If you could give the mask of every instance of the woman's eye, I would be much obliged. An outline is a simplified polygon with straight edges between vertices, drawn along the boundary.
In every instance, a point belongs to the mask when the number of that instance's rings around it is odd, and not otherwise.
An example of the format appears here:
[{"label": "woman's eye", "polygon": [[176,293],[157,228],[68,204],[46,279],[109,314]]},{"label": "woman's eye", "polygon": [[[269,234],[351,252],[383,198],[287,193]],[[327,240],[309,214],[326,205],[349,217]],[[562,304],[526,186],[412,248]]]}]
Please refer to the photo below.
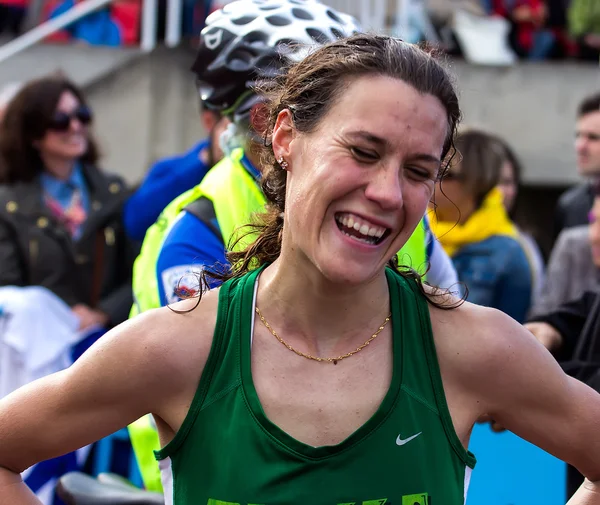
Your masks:
[{"label": "woman's eye", "polygon": [[429,171],[418,167],[409,167],[411,166],[405,168],[410,172],[411,176],[421,179],[429,179],[432,177]]},{"label": "woman's eye", "polygon": [[352,146],[351,150],[352,154],[357,158],[363,161],[374,161],[378,159],[378,154],[373,152],[360,149]]}]

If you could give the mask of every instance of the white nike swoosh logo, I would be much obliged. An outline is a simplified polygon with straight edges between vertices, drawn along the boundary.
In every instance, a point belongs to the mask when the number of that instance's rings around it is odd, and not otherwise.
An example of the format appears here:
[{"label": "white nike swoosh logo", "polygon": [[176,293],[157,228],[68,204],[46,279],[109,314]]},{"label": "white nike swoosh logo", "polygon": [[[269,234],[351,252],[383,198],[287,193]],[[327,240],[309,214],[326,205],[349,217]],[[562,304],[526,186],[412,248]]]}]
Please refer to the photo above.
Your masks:
[{"label": "white nike swoosh logo", "polygon": [[418,433],[410,437],[403,440],[402,438],[401,440],[401,435],[398,435],[397,439],[396,440],[396,444],[399,446],[405,445],[406,444],[417,437],[423,433],[421,432]]}]

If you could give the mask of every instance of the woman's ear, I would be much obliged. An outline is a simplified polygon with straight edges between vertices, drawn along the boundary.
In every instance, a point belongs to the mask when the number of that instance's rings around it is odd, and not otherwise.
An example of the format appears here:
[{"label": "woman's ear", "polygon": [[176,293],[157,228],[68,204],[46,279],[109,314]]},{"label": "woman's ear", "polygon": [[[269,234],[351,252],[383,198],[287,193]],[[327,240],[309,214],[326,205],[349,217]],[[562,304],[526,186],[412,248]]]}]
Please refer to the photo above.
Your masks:
[{"label": "woman's ear", "polygon": [[272,147],[276,159],[282,158],[290,163],[291,151],[291,144],[295,136],[295,129],[293,125],[291,113],[289,109],[284,109],[279,113],[273,130],[272,139]]}]

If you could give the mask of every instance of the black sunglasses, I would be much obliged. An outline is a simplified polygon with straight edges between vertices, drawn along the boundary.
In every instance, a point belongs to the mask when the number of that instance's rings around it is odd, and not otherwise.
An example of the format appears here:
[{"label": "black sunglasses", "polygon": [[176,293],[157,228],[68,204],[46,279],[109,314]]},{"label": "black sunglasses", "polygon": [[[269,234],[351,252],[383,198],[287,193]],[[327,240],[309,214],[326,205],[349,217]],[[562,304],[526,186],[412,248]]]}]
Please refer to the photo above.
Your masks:
[{"label": "black sunglasses", "polygon": [[73,119],[77,119],[84,126],[92,122],[92,115],[90,109],[85,106],[80,106],[69,114],[61,111],[55,112],[48,125],[48,129],[55,131],[63,132],[68,130]]}]

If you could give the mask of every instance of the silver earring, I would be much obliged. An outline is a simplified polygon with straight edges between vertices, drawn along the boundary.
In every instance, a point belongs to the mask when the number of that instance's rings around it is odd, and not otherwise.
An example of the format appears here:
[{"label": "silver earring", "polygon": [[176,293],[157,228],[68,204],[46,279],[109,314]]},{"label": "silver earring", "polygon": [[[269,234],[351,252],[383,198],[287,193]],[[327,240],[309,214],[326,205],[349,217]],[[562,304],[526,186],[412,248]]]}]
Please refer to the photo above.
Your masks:
[{"label": "silver earring", "polygon": [[288,162],[282,157],[284,156],[280,156],[277,160],[277,162],[283,170],[287,170],[289,166]]}]

